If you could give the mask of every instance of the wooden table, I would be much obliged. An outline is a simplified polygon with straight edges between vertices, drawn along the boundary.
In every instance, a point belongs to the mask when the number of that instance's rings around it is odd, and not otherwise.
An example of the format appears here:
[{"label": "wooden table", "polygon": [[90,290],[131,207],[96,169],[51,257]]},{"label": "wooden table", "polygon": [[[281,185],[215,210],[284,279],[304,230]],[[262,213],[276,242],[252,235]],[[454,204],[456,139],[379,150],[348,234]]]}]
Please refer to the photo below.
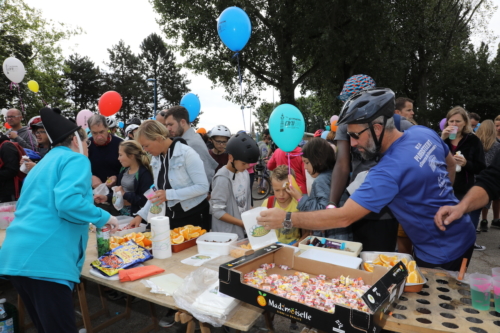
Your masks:
[{"label": "wooden table", "polygon": [[[84,323],[88,333],[92,333],[102,329],[117,321],[130,316],[130,298],[134,296],[158,305],[181,311],[175,318],[183,323],[188,322],[188,329],[194,331],[194,323],[190,322],[190,315],[184,312],[176,306],[175,302],[172,296],[168,296],[151,293],[149,288],[145,287],[139,280],[131,282],[122,283],[118,281],[111,281],[94,276],[89,273],[90,263],[97,258],[96,240],[95,233],[90,233],[86,254],[86,258],[81,275],[83,279],[95,282],[100,286],[105,286],[127,294],[127,310],[122,314],[113,318],[97,327],[93,328],[89,320],[101,315],[107,313],[106,299],[102,296],[101,299],[103,308],[93,315],[89,314],[86,298],[84,284],[80,283],[77,287]],[[169,259],[153,259],[143,263],[146,265],[155,265],[164,269],[166,274],[173,273],[182,278],[184,278],[199,267],[182,264],[180,261],[198,253],[196,246],[178,253],[174,253]],[[264,311],[246,303],[241,302],[234,311],[231,317],[226,321],[225,326],[231,327],[238,331],[247,331],[252,327],[263,312]],[[5,236],[5,230],[0,230],[0,244],[2,244]],[[202,333],[209,332],[208,326],[201,322]],[[154,309],[151,304],[152,317],[155,321]],[[158,326],[149,326],[146,331],[156,328]],[[204,266],[210,266],[209,262]]]},{"label": "wooden table", "polygon": [[464,332],[495,333],[500,332],[500,314],[495,312],[493,300],[489,311],[477,311],[472,306],[469,285],[458,281],[441,270],[420,268],[428,281],[420,293],[403,293],[402,297],[390,307],[391,312],[384,328],[391,331],[408,333],[419,332]]}]

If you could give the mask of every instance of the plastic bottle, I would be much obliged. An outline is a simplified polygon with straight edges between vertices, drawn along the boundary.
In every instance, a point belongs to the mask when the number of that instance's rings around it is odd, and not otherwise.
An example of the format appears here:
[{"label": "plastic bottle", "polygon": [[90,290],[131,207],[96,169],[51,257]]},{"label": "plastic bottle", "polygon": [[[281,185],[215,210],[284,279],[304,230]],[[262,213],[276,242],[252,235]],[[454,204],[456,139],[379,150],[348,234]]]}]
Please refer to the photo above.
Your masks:
[{"label": "plastic bottle", "polygon": [[[456,172],[460,172],[461,170],[461,166],[457,164],[456,165]],[[463,156],[461,153],[461,151],[457,151],[455,155],[458,156]]]},{"label": "plastic bottle", "polygon": [[14,321],[12,317],[7,312],[5,308],[6,299],[4,298],[0,300],[0,332],[5,333],[14,333]]}]

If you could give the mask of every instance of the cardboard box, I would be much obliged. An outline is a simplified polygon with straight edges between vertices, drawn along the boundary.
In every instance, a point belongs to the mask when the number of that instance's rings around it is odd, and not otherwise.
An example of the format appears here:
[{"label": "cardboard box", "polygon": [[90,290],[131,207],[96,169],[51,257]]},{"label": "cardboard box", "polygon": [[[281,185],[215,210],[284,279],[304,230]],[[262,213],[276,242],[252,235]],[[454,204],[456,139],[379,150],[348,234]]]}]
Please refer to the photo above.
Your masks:
[{"label": "cardboard box", "polygon": [[[295,320],[299,322],[327,332],[350,333],[371,332],[375,333],[380,331],[386,320],[389,306],[402,294],[407,274],[406,268],[399,264],[389,271],[382,267],[376,267],[373,273],[319,262],[295,256],[293,249],[276,245],[272,245],[259,250],[252,254],[231,261],[219,266],[220,292],[250,304]],[[307,273],[312,277],[322,274],[326,275],[328,279],[337,278],[342,275],[354,278],[361,277],[365,283],[373,286],[361,297],[369,307],[370,313],[360,311],[337,304],[333,314],[288,299],[243,283],[244,274],[256,269],[265,263],[275,263],[276,267],[269,270],[269,274],[291,275],[298,271]],[[279,269],[277,265],[286,265],[292,269],[286,271]],[[265,302],[258,296],[264,296]]]}]

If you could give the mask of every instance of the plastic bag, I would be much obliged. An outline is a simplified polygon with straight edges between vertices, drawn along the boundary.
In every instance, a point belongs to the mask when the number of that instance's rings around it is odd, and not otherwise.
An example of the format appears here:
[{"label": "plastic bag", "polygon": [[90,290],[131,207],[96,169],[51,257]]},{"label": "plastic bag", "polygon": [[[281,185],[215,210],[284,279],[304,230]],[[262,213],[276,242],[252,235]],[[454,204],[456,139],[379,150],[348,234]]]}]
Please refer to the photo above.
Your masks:
[{"label": "plastic bag", "polygon": [[112,201],[114,208],[119,211],[124,207],[124,201],[122,193],[120,191],[116,191],[116,188],[118,187],[112,187],[113,194]]},{"label": "plastic bag", "polygon": [[[231,305],[226,312],[217,312],[218,317],[208,314],[204,311],[198,310],[200,302],[203,298],[202,294],[209,290],[212,291],[216,285],[218,297],[229,298],[231,297],[218,293],[218,272],[202,267],[192,272],[184,279],[184,283],[174,292],[173,296],[178,307],[183,309],[190,313],[197,319],[202,322],[210,324],[216,327],[221,327],[230,316],[232,311],[238,303],[235,299]],[[194,304],[198,302],[198,306]]]},{"label": "plastic bag", "polygon": [[94,195],[107,195],[109,192],[109,190],[105,183],[101,184],[94,189],[93,192]]},{"label": "plastic bag", "polygon": [[151,223],[151,218],[159,216],[165,216],[166,207],[166,203],[164,201],[163,203],[156,205],[151,203],[150,206],[148,213],[147,220],[148,223]]}]

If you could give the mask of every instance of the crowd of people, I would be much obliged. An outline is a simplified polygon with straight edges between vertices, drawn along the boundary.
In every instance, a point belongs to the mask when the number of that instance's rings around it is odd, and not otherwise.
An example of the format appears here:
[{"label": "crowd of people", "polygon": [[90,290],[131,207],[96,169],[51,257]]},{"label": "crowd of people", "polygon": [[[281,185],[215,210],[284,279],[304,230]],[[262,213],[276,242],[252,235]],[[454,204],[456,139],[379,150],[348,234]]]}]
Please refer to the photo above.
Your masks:
[{"label": "crowd of people", "polygon": [[[17,201],[16,217],[10,226],[0,252],[0,276],[8,277],[21,296],[39,332],[72,332],[76,330],[70,297],[74,284],[79,282],[88,235],[88,225],[117,227],[116,216],[132,216],[131,227],[147,223],[153,206],[162,206],[161,213],[169,217],[171,229],[190,224],[214,231],[236,233],[240,239],[246,237],[241,214],[253,208],[252,189],[260,180],[253,170],[257,164],[264,164],[271,172],[272,195],[259,204],[268,208],[258,219],[260,224],[275,231],[279,242],[293,246],[309,235],[361,242],[365,251],[400,252],[413,254],[419,266],[458,270],[464,258],[470,259],[474,250],[485,250],[476,241],[476,233],[488,231],[490,225],[500,227],[500,188],[498,177],[500,142],[500,117],[480,123],[480,117],[458,106],[451,109],[446,116],[446,125],[440,134],[415,122],[412,99],[397,97],[389,88],[377,88],[373,79],[365,74],[349,78],[338,98],[344,103],[336,128],[325,136],[319,131],[312,137],[306,137],[292,152],[285,152],[274,145],[268,129],[263,132],[258,142],[244,131],[232,134],[227,126],[219,125],[207,131],[202,128],[196,130],[190,125],[188,112],[182,105],[158,112],[155,120],[130,119],[121,133],[115,118],[96,114],[89,119],[87,131],[62,115],[60,110],[44,108],[23,127],[23,112],[11,108],[5,117],[12,130],[0,135],[0,202]],[[112,201],[113,191],[103,195],[97,189],[109,188],[122,194],[125,206],[117,210]],[[168,312],[159,324],[168,328],[174,323],[173,312]],[[150,187],[155,189],[154,197],[149,200],[143,195]],[[22,249],[28,240],[34,244],[29,252]],[[494,219],[489,223],[486,217],[491,206]],[[54,251],[54,244],[64,247],[68,251]],[[47,258],[52,258],[55,265],[46,265]]]}]

